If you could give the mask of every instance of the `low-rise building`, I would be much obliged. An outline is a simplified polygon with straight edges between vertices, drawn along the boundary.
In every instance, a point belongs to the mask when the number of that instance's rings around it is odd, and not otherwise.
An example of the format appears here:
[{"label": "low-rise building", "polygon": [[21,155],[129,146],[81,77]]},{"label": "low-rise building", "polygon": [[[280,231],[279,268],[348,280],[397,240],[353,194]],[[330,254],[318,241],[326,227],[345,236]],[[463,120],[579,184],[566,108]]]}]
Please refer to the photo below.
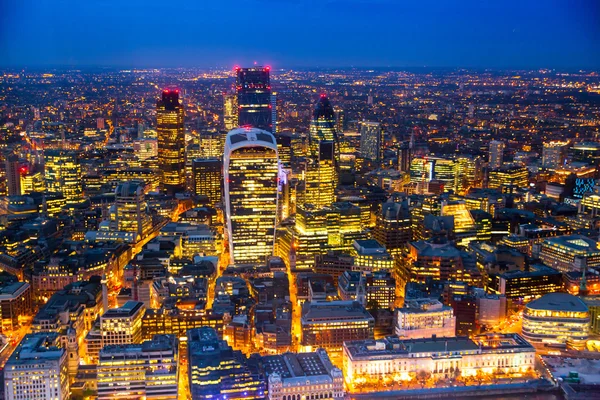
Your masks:
[{"label": "low-rise building", "polygon": [[588,307],[580,298],[566,293],[550,293],[528,303],[523,313],[522,335],[532,343],[544,344],[565,345],[575,348],[583,348],[588,337],[590,321],[590,315]]},{"label": "low-rise building", "polygon": [[285,400],[294,398],[319,399],[340,399],[344,397],[344,385],[342,371],[332,364],[327,353],[324,349],[318,349],[313,353],[288,353],[262,357],[262,361],[267,376],[269,400]]},{"label": "low-rise building", "polygon": [[138,344],[116,345],[105,346],[100,352],[97,368],[98,394],[98,400],[111,400],[126,393],[128,398],[135,399],[142,398],[168,400],[178,400],[179,368],[177,346],[177,341],[173,336],[165,335],[157,335],[151,340]]},{"label": "low-rise building", "polygon": [[67,366],[67,352],[61,345],[59,335],[55,333],[34,333],[26,335],[6,363],[4,370],[4,394],[6,400],[48,399],[68,400],[70,395],[69,388],[69,380]]},{"label": "low-rise building", "polygon": [[301,325],[302,334],[301,345],[308,349],[321,347],[334,351],[340,351],[344,341],[360,338],[365,339],[373,338],[374,330],[374,319],[361,304],[355,301],[333,301],[329,302],[304,303],[302,308]]},{"label": "low-rise building", "polygon": [[446,379],[461,376],[475,376],[479,372],[499,376],[532,371],[535,366],[535,348],[518,334],[490,334],[476,336],[471,339],[466,337],[444,338],[402,339],[395,337],[388,337],[384,339],[348,341],[344,343],[343,361],[345,381],[350,385],[362,378],[368,381],[382,377],[400,381],[408,381],[416,379],[418,373],[424,371],[435,379]]}]

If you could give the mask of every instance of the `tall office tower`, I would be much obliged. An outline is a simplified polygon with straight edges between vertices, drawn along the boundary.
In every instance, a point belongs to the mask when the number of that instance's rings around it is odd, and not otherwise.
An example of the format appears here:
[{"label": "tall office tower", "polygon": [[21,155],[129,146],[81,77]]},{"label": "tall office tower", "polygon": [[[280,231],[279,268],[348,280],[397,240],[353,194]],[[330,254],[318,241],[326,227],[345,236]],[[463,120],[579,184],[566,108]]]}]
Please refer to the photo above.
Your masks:
[{"label": "tall office tower", "polygon": [[76,152],[61,150],[46,150],[44,154],[45,166],[45,177],[47,190],[50,192],[59,192],[63,194],[68,204],[79,203],[83,198],[83,193],[81,167]]},{"label": "tall office tower", "polygon": [[[339,141],[335,126],[335,117],[333,108],[325,94],[321,94],[313,112],[313,117],[310,124],[309,147],[311,159],[307,161],[307,175],[305,176],[306,188],[306,194],[316,202],[310,204],[323,206],[332,204],[329,198],[333,199],[333,190],[338,186],[339,166]],[[315,191],[324,190],[323,197]],[[318,195],[316,199],[311,193]]]},{"label": "tall office tower", "polygon": [[116,346],[106,346],[99,352],[99,361],[97,366],[98,388],[98,400],[110,400],[123,397],[125,392],[128,399],[145,399],[178,400],[178,383],[179,367],[177,345],[177,339],[170,335],[155,335],[152,339],[139,344],[132,344]]},{"label": "tall office tower", "polygon": [[271,88],[270,83],[270,67],[260,67],[244,68],[236,67],[237,78],[236,85],[238,108],[238,125],[251,127],[265,130],[271,132],[273,127],[272,122]]},{"label": "tall office tower", "polygon": [[200,195],[207,196],[212,205],[216,205],[222,201],[222,187],[223,183],[222,174],[222,160],[218,158],[198,158],[192,161],[192,168],[193,188],[195,195]]},{"label": "tall office tower", "polygon": [[135,243],[146,237],[150,232],[152,228],[152,218],[147,205],[144,192],[145,186],[144,182],[140,181],[127,181],[121,183],[116,187],[115,194],[115,209],[116,230],[124,232],[133,232],[136,234]]},{"label": "tall office tower", "polygon": [[552,141],[543,143],[542,166],[543,168],[554,169],[559,168],[563,163],[565,159],[567,146],[568,146],[569,142]]},{"label": "tall office tower", "polygon": [[411,160],[412,150],[409,142],[405,141],[399,146],[398,151],[398,170],[401,172],[410,172]]},{"label": "tall office tower", "polygon": [[158,150],[158,162],[160,177],[160,185],[170,193],[185,188],[185,144],[184,117],[184,107],[179,101],[179,89],[165,89],[162,93],[162,97],[157,103],[157,128]]},{"label": "tall office tower", "polygon": [[390,198],[386,203],[382,204],[382,211],[378,214],[373,236],[379,243],[383,244],[388,251],[393,254],[399,253],[412,238],[411,212],[409,208],[408,199],[405,198],[398,201]]},{"label": "tall office tower", "polygon": [[491,140],[489,147],[489,165],[490,169],[498,169],[502,166],[503,162],[505,143],[501,141]]},{"label": "tall office tower", "polygon": [[342,134],[344,132],[345,126],[345,115],[344,110],[340,107],[336,106],[334,108],[335,124],[335,128],[338,135]]},{"label": "tall office tower", "polygon": [[374,161],[381,161],[383,158],[383,131],[379,122],[375,122],[364,121],[360,123],[360,152],[362,157]]},{"label": "tall office tower", "polygon": [[277,123],[277,94],[276,92],[272,92],[270,100],[271,100],[272,127],[271,131],[274,135],[278,132]]},{"label": "tall office tower", "polygon": [[262,263],[266,261],[266,257],[272,255],[273,251],[277,210],[277,200],[279,164],[276,140],[272,134],[264,130],[249,128],[239,128],[229,132],[226,139],[223,165],[224,175],[228,238],[232,263],[242,264],[255,263]]},{"label": "tall office tower", "polygon": [[288,131],[289,132],[281,132],[276,135],[275,136],[277,142],[278,152],[279,158],[281,165],[289,168],[291,164],[291,160],[293,151],[292,146],[293,137],[293,133]]},{"label": "tall office tower", "polygon": [[319,150],[317,156],[313,159],[308,159],[306,163],[304,181],[305,179],[305,185],[304,202],[312,205],[318,208],[329,206],[335,201],[335,195],[334,193],[336,177],[334,152],[335,146],[333,141],[324,140],[319,143]]},{"label": "tall office tower", "polygon": [[189,387],[192,400],[217,399],[265,399],[265,385],[264,378],[253,372],[245,355],[229,346],[225,340],[220,340],[215,329],[208,327],[203,327],[187,330],[188,373]]},{"label": "tall office tower", "polygon": [[62,347],[59,333],[43,333],[27,334],[9,358],[4,368],[4,395],[6,400],[42,399],[65,400],[70,398],[67,364],[67,351]]},{"label": "tall office tower", "polygon": [[335,153],[339,152],[339,140],[336,130],[334,110],[325,94],[321,94],[313,112],[313,117],[311,121],[310,128],[309,144],[312,153],[314,154],[319,151],[319,143],[322,141],[333,141]]},{"label": "tall office tower", "polygon": [[236,93],[224,93],[223,96],[224,107],[223,118],[224,126],[227,131],[234,129],[239,126],[238,123],[238,101]]},{"label": "tall office tower", "polygon": [[11,154],[6,157],[6,171],[7,191],[9,196],[18,196],[22,194],[22,189],[21,178],[22,172],[18,156],[15,154]]}]

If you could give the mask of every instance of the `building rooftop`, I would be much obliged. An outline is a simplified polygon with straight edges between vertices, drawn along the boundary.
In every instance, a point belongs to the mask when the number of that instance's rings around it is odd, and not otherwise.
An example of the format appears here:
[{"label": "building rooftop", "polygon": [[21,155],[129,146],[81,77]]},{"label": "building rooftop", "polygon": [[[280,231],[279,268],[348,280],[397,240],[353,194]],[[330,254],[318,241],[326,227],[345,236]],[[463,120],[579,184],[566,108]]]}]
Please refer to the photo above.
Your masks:
[{"label": "building rooftop", "polygon": [[584,302],[579,297],[566,293],[549,293],[527,304],[527,308],[535,310],[567,311],[578,312],[587,312],[588,308]]},{"label": "building rooftop", "polygon": [[115,318],[130,317],[136,314],[144,305],[144,303],[135,301],[127,301],[122,307],[110,309],[105,312],[102,318]]},{"label": "building rooftop", "polygon": [[353,320],[362,319],[373,320],[373,318],[365,308],[359,303],[355,301],[331,301],[329,302],[305,302],[302,308],[302,323],[318,323],[322,321],[328,321],[334,319]]},{"label": "building rooftop", "polygon": [[600,254],[600,250],[598,246],[597,242],[585,236],[581,235],[567,235],[565,236],[559,236],[546,239],[543,244],[548,245],[566,248],[572,252],[579,254],[596,253]]}]

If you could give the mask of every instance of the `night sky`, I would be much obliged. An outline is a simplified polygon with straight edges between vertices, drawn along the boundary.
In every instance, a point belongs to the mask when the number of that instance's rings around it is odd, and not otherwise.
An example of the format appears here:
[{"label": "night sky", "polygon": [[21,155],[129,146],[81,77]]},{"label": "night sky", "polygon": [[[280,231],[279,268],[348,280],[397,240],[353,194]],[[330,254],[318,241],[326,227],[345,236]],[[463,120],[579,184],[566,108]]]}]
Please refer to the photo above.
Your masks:
[{"label": "night sky", "polygon": [[442,67],[600,69],[600,0],[318,0],[163,0],[0,0],[0,66],[48,66],[199,67],[247,65],[255,61],[275,67]]}]

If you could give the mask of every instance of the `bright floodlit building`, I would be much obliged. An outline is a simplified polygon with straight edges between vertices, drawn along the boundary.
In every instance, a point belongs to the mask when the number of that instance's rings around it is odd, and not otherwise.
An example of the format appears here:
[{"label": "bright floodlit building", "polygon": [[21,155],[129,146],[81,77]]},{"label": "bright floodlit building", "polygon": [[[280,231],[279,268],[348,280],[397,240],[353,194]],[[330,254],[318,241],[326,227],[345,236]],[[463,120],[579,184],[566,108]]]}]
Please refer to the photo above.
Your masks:
[{"label": "bright floodlit building", "polygon": [[527,304],[523,313],[522,335],[532,343],[563,344],[577,348],[583,348],[588,337],[590,321],[590,315],[588,307],[580,298],[567,293],[549,293]]},{"label": "bright floodlit building", "polygon": [[223,183],[222,174],[222,160],[215,158],[197,158],[192,161],[192,172],[193,188],[196,195],[200,195],[207,196],[211,204],[214,205],[219,204],[222,200],[222,187]]},{"label": "bright floodlit building", "polygon": [[455,337],[456,321],[452,307],[444,305],[439,301],[431,298],[405,300],[404,307],[396,309],[396,315],[395,332],[398,337],[404,337],[412,339],[421,338],[429,338],[434,335],[438,337]]},{"label": "bright floodlit building", "polygon": [[58,150],[45,150],[44,155],[44,162],[46,186],[48,191],[62,193],[68,204],[79,203],[83,198],[82,176],[81,167],[77,153],[72,151]]},{"label": "bright floodlit building", "polygon": [[186,155],[184,119],[184,107],[179,101],[179,89],[165,89],[162,93],[162,97],[157,103],[157,119],[158,163],[161,186],[169,190],[176,190],[185,187],[185,173]]},{"label": "bright floodlit building", "polygon": [[109,400],[121,397],[127,392],[127,399],[145,399],[178,400],[178,363],[177,342],[174,336],[166,335],[158,335],[140,344],[118,345],[106,346],[100,352],[97,370],[98,400]]},{"label": "bright floodlit building", "polygon": [[6,400],[44,400],[48,399],[59,400],[65,400],[70,398],[67,356],[67,352],[61,345],[61,341],[58,333],[34,333],[26,335],[8,360],[4,368],[4,395]]},{"label": "bright floodlit building", "polygon": [[319,349],[314,353],[288,353],[262,357],[262,361],[267,375],[268,389],[268,400],[308,399],[340,399],[344,397],[343,375],[341,370],[332,364],[327,353],[324,349]]},{"label": "bright floodlit building", "polygon": [[475,376],[479,370],[486,374],[502,375],[521,374],[533,370],[535,365],[535,348],[518,334],[489,334],[472,337],[409,339],[401,339],[393,336],[378,340],[345,341],[343,355],[344,375],[347,383],[351,384],[357,382],[389,377],[395,381],[411,381],[421,371],[425,371],[435,378],[444,379],[460,376]]},{"label": "bright floodlit building", "polygon": [[251,128],[237,128],[228,133],[225,144],[224,165],[225,198],[228,236],[231,260],[232,264],[243,264],[264,263],[267,257],[273,254],[277,210],[279,165],[276,140],[272,134],[263,130]]}]

